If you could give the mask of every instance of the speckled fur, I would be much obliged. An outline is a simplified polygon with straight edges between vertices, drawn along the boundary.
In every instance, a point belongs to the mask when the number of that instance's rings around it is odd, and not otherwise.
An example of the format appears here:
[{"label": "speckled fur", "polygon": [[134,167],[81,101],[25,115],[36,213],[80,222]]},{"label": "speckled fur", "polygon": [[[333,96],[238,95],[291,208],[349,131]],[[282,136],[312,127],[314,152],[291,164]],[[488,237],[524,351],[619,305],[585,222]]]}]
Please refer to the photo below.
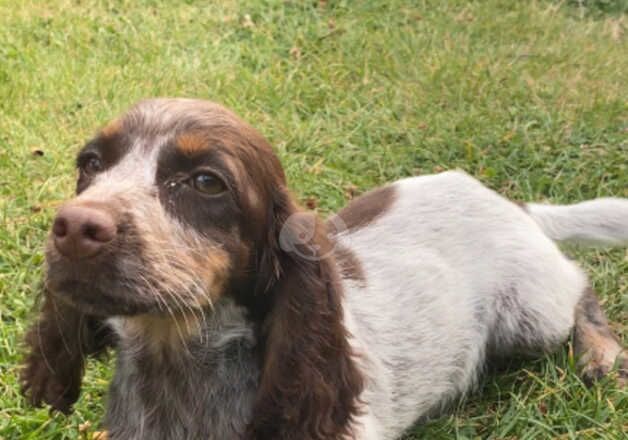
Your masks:
[{"label": "speckled fur", "polygon": [[161,351],[145,345],[149,339],[129,329],[124,318],[114,318],[109,322],[121,337],[115,375],[110,390],[105,425],[109,431],[109,438],[113,440],[172,439],[234,440],[241,438],[251,414],[251,408],[259,380],[259,373],[256,358],[256,342],[253,329],[244,316],[244,310],[228,299],[222,299],[215,307],[214,313],[209,312],[200,332],[186,341],[184,350],[171,350]]}]

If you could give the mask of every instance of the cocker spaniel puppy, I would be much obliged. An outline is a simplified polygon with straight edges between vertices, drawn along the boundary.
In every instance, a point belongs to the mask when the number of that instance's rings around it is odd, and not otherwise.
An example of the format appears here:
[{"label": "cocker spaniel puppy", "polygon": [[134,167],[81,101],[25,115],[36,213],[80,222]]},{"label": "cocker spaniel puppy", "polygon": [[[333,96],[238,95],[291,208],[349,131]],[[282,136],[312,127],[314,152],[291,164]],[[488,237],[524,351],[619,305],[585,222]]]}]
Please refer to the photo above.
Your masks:
[{"label": "cocker spaniel puppy", "polygon": [[47,269],[40,315],[27,336],[28,352],[22,378],[25,394],[33,405],[45,403],[66,413],[78,398],[86,357],[116,346],[117,366],[110,389],[105,425],[112,440],[235,439],[294,440],[335,439],[381,440],[398,438],[414,422],[471,389],[485,366],[498,358],[552,351],[574,330],[576,353],[588,380],[607,373],[616,365],[620,382],[627,378],[628,357],[609,328],[583,270],[561,253],[553,241],[576,240],[622,245],[628,240],[628,200],[600,199],[569,206],[515,205],[460,171],[404,179],[359,197],[325,223],[299,208],[288,191],[282,167],[265,138],[231,112],[210,102],[181,99],[145,100],[100,131],[79,153],[77,195],[58,210],[46,250]]}]

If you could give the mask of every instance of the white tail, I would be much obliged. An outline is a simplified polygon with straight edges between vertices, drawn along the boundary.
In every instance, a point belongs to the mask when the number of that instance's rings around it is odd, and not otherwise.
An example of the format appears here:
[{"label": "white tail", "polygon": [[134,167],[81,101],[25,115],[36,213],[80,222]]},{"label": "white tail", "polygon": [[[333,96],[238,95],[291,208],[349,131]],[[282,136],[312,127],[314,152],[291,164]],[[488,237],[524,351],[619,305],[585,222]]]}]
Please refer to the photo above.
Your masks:
[{"label": "white tail", "polygon": [[556,241],[577,242],[589,245],[620,246],[628,245],[628,199],[616,198],[600,198],[571,205],[551,205],[530,203],[525,205],[527,211],[530,215],[542,229],[547,236]]}]

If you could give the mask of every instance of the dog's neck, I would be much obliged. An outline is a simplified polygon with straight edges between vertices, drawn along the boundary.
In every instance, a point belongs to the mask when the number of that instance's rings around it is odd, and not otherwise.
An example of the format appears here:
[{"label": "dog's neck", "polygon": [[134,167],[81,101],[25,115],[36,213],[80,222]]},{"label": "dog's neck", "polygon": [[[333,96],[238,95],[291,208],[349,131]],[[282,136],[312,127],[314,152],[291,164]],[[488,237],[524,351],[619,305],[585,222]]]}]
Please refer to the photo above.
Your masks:
[{"label": "dog's neck", "polygon": [[235,305],[233,301],[224,298],[202,317],[152,317],[115,318],[110,321],[120,339],[116,371],[111,387],[106,424],[114,439],[151,438],[155,439],[188,438],[231,439],[239,437],[248,421],[259,377],[254,327],[246,318],[244,309]]}]

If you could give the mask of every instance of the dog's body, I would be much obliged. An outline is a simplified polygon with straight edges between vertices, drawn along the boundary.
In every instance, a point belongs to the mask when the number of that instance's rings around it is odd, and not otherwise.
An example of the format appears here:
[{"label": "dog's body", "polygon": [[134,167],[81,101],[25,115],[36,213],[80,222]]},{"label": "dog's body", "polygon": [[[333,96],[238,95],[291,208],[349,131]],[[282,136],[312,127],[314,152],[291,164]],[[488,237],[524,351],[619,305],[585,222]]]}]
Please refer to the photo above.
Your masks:
[{"label": "dog's body", "polygon": [[[326,228],[310,217],[301,218],[281,188],[282,175],[273,182],[268,171],[250,163],[254,151],[260,167],[276,167],[271,152],[232,115],[217,107],[194,101],[157,101],[142,103],[119,125],[109,129],[133,146],[88,178],[73,206],[99,206],[117,199],[123,208],[112,214],[118,225],[115,236],[67,246],[65,229],[55,224],[55,244],[49,247],[48,291],[44,313],[28,339],[33,347],[24,378],[31,400],[38,405],[43,400],[65,411],[77,397],[84,356],[102,350],[104,337],[94,336],[113,329],[118,355],[105,424],[112,439],[340,439],[381,440],[398,438],[411,424],[471,389],[485,366],[496,357],[547,352],[564,342],[575,325],[576,347],[590,376],[607,373],[619,357],[621,375],[626,375],[627,358],[609,329],[582,271],[559,251],[552,239],[625,243],[628,239],[628,201],[617,199],[602,199],[570,207],[535,205],[517,206],[460,171],[410,178],[361,196],[329,220]],[[237,185],[250,184],[237,190],[200,178],[205,200],[183,192],[178,201],[162,195],[143,203],[155,187],[166,192],[177,161],[195,161],[199,150],[207,154],[207,135],[200,141],[185,137],[191,128],[219,131],[235,128],[250,135],[244,142],[254,148],[223,158]],[[244,221],[211,229],[187,211],[186,197],[198,204],[212,202],[205,214],[212,224],[221,225],[234,198]],[[103,292],[91,266],[107,251],[115,262],[98,264],[114,282]],[[54,329],[59,306],[82,328],[75,337],[68,328]],[[172,135],[181,158],[171,161],[167,136],[149,123]],[[71,369],[71,381],[40,367],[45,361],[53,369]],[[86,275],[67,268],[66,258],[85,266]],[[139,157],[150,157],[144,173],[133,168]],[[97,220],[99,238],[111,221]],[[168,253],[150,246],[156,235],[157,246],[177,249]],[[108,252],[122,233],[126,243]],[[96,297],[84,298],[86,289],[96,289]],[[71,338],[69,349],[58,342],[60,338]],[[137,286],[131,274],[149,281]],[[51,334],[38,340],[42,327]],[[255,213],[271,206],[269,215]],[[62,211],[58,216],[79,221]],[[182,123],[192,114],[193,125]],[[271,183],[261,187],[262,176]]]},{"label": "dog's body", "polygon": [[[363,439],[395,439],[418,419],[450,402],[472,388],[485,365],[496,357],[549,352],[565,341],[574,323],[576,305],[586,290],[587,278],[574,262],[564,256],[527,212],[485,187],[468,175],[456,171],[443,174],[405,179],[393,184],[393,201],[386,211],[364,228],[340,234],[339,241],[354,252],[367,275],[364,284],[350,280],[344,281],[346,322],[357,352],[364,355],[363,367],[370,377],[363,399],[369,402],[365,425],[368,429]],[[622,212],[628,213],[625,203]]]}]

